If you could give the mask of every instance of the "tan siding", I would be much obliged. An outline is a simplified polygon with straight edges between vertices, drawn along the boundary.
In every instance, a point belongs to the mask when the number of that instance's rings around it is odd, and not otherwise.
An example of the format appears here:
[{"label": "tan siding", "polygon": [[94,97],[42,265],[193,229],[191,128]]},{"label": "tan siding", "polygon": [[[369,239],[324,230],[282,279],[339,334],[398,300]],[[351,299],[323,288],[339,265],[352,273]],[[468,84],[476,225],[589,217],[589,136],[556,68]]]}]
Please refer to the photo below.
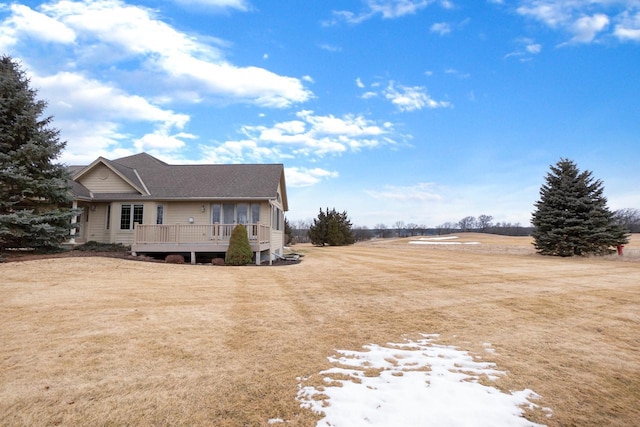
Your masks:
[{"label": "tan siding", "polygon": [[126,246],[130,246],[133,242],[134,236],[133,230],[119,230],[119,229],[114,233],[115,237],[115,243],[120,243]]},{"label": "tan siding", "polygon": [[112,171],[104,165],[100,164],[84,175],[79,180],[79,182],[92,192],[97,193],[139,193],[137,191]]},{"label": "tan siding", "polygon": [[279,197],[277,198],[281,200],[280,201],[276,200],[275,199],[274,204],[282,210],[283,210],[282,195],[282,189],[280,183],[278,186],[277,193]]},{"label": "tan siding", "polygon": [[87,224],[85,221],[86,232],[85,237],[87,241],[94,241],[106,243],[109,243],[109,239],[108,230],[106,230],[106,208],[107,204],[95,204],[95,210],[91,210],[91,208],[87,206],[87,210],[89,221]]},{"label": "tan siding", "polygon": [[[115,203],[110,203],[111,209],[109,229],[105,231],[105,237],[107,242],[114,243],[118,243],[115,239],[115,233],[119,224],[119,206]],[[106,216],[106,210],[105,213]]]},{"label": "tan siding", "polygon": [[263,202],[262,204],[261,202],[260,213],[260,221],[259,221],[261,224],[270,225],[270,206],[268,202]]},{"label": "tan siding", "polygon": [[[194,217],[194,224],[210,224],[211,222],[210,204],[201,202],[170,202],[166,203],[162,203],[164,206],[164,224],[189,224],[189,218]],[[202,206],[206,207],[203,213],[202,211]],[[155,214],[155,207],[154,209],[154,216]]]},{"label": "tan siding", "polygon": [[282,249],[284,245],[284,232],[282,231],[272,230],[271,237],[271,251],[279,254],[282,255]]}]

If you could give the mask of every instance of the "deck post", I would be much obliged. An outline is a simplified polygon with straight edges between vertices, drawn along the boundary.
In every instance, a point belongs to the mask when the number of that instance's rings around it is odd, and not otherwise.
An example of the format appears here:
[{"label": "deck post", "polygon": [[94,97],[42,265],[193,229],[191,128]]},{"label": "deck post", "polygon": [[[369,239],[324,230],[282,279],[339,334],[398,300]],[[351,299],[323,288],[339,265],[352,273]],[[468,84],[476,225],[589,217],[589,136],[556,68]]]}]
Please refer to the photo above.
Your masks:
[{"label": "deck post", "polygon": [[191,264],[194,265],[196,264],[196,254],[193,250],[191,253]]},{"label": "deck post", "polygon": [[255,252],[256,261],[256,265],[259,266],[260,264],[260,256],[261,252],[259,250]]}]

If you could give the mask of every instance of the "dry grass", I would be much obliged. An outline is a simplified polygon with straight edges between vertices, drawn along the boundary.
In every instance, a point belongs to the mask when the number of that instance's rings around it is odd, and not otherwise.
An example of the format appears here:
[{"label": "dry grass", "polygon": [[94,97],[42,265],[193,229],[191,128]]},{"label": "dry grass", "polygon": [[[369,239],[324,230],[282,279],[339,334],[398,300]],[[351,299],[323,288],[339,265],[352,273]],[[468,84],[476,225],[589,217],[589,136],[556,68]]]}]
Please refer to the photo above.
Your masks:
[{"label": "dry grass", "polygon": [[[422,333],[441,333],[439,342],[475,353],[509,373],[496,383],[504,390],[532,389],[542,396],[539,403],[554,410],[549,420],[542,411],[529,413],[532,420],[554,426],[630,426],[640,418],[640,236],[635,235],[622,257],[558,259],[534,255],[528,238],[466,235],[468,241],[481,241],[482,245],[437,247],[406,244],[406,240],[372,242],[341,248],[295,247],[306,254],[301,264],[282,267],[222,267],[156,264],[104,258],[51,259],[0,264],[0,425],[173,425],[262,426],[271,418],[282,418],[292,426],[314,426],[318,416],[300,408],[295,399],[300,376],[318,382],[317,373],[331,366],[326,359],[338,349],[359,350],[368,343],[384,344]],[[485,351],[489,342],[496,353]]]}]

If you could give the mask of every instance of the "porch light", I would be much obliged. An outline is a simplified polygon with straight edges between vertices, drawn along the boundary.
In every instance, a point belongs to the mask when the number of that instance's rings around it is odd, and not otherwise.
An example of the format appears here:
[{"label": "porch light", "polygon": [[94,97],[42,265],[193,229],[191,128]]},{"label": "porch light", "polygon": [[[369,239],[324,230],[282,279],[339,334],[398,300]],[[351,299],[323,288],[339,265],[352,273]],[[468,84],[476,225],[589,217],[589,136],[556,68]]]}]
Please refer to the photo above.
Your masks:
[{"label": "porch light", "polygon": [[194,223],[194,219],[193,217],[189,217],[188,220],[189,223],[192,224]]},{"label": "porch light", "polygon": [[205,211],[205,207],[203,204],[201,207],[201,212],[204,213]]}]

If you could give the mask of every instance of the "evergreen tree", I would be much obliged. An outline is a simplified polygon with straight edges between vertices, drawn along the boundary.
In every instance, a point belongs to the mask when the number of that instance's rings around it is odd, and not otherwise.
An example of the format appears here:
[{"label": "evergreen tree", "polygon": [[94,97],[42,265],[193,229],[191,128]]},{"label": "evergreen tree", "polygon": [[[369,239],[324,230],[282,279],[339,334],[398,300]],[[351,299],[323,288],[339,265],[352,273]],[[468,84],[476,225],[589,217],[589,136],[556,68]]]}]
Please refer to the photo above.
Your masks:
[{"label": "evergreen tree", "polygon": [[230,237],[228,249],[225,256],[225,263],[229,265],[234,265],[236,266],[249,264],[252,260],[253,254],[250,244],[246,227],[241,224],[235,226]]},{"label": "evergreen tree", "polygon": [[67,143],[59,140],[59,131],[51,127],[52,117],[40,118],[46,107],[46,102],[36,99],[37,91],[29,88],[29,80],[16,62],[6,55],[0,58],[0,249],[12,247],[27,247],[43,249],[53,248],[69,238],[71,226],[69,220],[80,212],[66,207],[71,205],[72,200],[69,191],[69,176],[64,165],[53,163]]},{"label": "evergreen tree", "polygon": [[293,231],[286,217],[284,221],[285,242],[286,245],[290,245],[293,241]]},{"label": "evergreen tree", "polygon": [[540,190],[540,200],[535,203],[536,209],[532,216],[534,245],[539,253],[546,255],[568,256],[593,254],[600,255],[613,252],[612,247],[629,242],[623,228],[614,223],[612,214],[607,206],[607,200],[603,195],[604,188],[601,180],[594,180],[590,171],[580,172],[576,164],[568,159],[563,159],[551,167]]},{"label": "evergreen tree", "polygon": [[308,234],[312,244],[320,246],[328,245],[333,246],[339,246],[353,244],[355,240],[352,231],[352,226],[346,212],[339,213],[334,209],[330,210],[327,208],[325,213],[321,208],[317,218],[313,220],[313,224],[310,228]]}]

